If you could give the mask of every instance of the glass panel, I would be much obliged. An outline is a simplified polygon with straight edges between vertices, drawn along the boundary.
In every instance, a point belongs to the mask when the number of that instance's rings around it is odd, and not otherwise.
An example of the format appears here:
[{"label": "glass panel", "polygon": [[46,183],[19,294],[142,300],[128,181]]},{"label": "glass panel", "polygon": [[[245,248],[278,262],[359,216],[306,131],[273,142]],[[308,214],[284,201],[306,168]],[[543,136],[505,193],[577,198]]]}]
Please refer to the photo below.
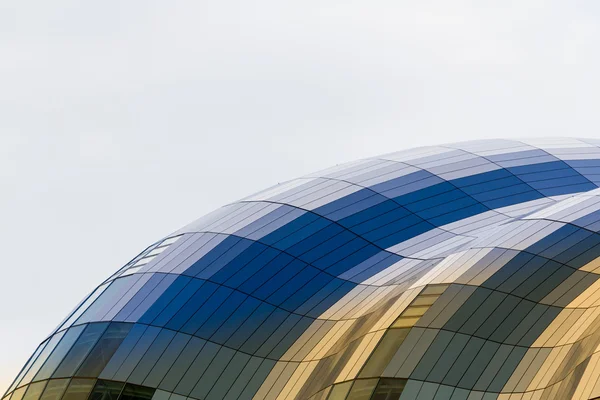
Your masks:
[{"label": "glass panel", "polygon": [[327,400],[345,400],[348,393],[349,392],[352,385],[353,381],[349,381],[347,382],[346,382],[334,385],[330,395]]},{"label": "glass panel", "polygon": [[154,395],[153,396],[152,400],[169,400],[170,396],[171,398],[171,393],[166,391],[160,390],[156,390]]},{"label": "glass panel", "polygon": [[73,376],[76,370],[98,340],[107,327],[108,323],[95,323],[87,326],[76,342],[72,347],[59,366],[54,373],[52,377],[68,377]]},{"label": "glass panel", "polygon": [[151,400],[154,394],[155,389],[150,388],[131,384],[127,384],[124,389],[119,400]]},{"label": "glass panel", "polygon": [[102,371],[118,348],[131,329],[132,324],[118,323],[112,323],[108,328],[84,361],[77,372],[76,376],[89,377],[98,377]]},{"label": "glass panel", "polygon": [[85,327],[86,326],[76,326],[78,327],[71,328],[65,333],[62,339],[33,380],[41,380],[49,378],[75,342]]},{"label": "glass panel", "polygon": [[373,391],[377,385],[379,379],[364,379],[360,380],[356,380],[348,396],[348,400],[369,400]]},{"label": "glass panel", "polygon": [[76,379],[72,379],[62,399],[63,400],[86,400],[96,381],[92,379]]},{"label": "glass panel", "polygon": [[41,382],[34,383],[30,385],[29,384],[29,388],[23,398],[23,400],[38,400],[44,389],[46,385],[47,381],[43,381]]},{"label": "glass panel", "polygon": [[40,399],[41,400],[59,400],[61,397],[69,382],[69,379],[57,379],[55,380],[50,380],[47,385]]},{"label": "glass panel", "polygon": [[420,317],[399,317],[394,323],[391,327],[392,328],[401,328],[412,327],[418,321]]},{"label": "glass panel", "polygon": [[98,380],[88,400],[117,400],[119,395],[123,389],[124,383],[108,381]]},{"label": "glass panel", "polygon": [[405,379],[381,378],[379,383],[373,395],[372,400],[397,400],[399,399],[406,384],[407,380]]},{"label": "glass panel", "polygon": [[388,330],[381,340],[363,368],[358,377],[373,377],[380,376],[410,331],[410,329],[395,329],[391,330]]},{"label": "glass panel", "polygon": [[405,317],[422,316],[429,308],[429,306],[409,306],[402,314],[402,316]]},{"label": "glass panel", "polygon": [[64,331],[53,336],[49,341],[47,345],[40,354],[23,379],[22,383],[29,383],[33,378],[40,368],[44,363],[61,339],[66,331]]},{"label": "glass panel", "polygon": [[24,386],[14,391],[12,396],[11,400],[22,400],[23,396],[24,395],[27,388],[27,386]]},{"label": "glass panel", "polygon": [[430,306],[440,297],[436,295],[431,295],[429,296],[419,296],[412,302],[411,306]]},{"label": "glass panel", "polygon": [[419,294],[426,295],[441,295],[445,290],[448,286],[447,284],[442,284],[438,285],[429,285]]}]

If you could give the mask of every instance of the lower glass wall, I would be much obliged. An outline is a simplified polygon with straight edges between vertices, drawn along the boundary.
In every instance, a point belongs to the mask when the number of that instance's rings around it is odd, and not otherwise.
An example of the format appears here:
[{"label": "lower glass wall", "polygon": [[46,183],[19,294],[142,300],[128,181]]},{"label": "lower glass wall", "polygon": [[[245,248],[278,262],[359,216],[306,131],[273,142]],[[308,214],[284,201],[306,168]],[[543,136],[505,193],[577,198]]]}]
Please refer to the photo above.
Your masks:
[{"label": "lower glass wall", "polygon": [[155,393],[155,389],[143,386],[120,382],[93,379],[79,378],[71,379],[53,379],[37,382],[21,387],[13,392],[12,395],[7,396],[2,400],[111,400],[151,400]]},{"label": "lower glass wall", "polygon": [[374,378],[370,379],[358,379],[339,383],[326,388],[315,395],[309,400],[398,400],[407,382],[407,379],[387,378]]}]

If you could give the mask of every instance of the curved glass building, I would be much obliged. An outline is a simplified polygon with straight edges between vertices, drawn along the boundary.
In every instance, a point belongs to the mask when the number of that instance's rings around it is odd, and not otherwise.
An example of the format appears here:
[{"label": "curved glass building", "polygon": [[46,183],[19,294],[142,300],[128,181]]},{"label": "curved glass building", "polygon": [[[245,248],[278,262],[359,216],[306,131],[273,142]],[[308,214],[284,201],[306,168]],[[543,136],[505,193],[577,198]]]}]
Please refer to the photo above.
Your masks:
[{"label": "curved glass building", "polygon": [[4,400],[46,400],[337,399],[432,399],[475,400],[592,399],[600,395],[600,140],[551,139],[526,141],[481,141],[414,149],[354,162],[281,184],[221,208],[149,246],[90,293],[38,348],[7,391]]}]

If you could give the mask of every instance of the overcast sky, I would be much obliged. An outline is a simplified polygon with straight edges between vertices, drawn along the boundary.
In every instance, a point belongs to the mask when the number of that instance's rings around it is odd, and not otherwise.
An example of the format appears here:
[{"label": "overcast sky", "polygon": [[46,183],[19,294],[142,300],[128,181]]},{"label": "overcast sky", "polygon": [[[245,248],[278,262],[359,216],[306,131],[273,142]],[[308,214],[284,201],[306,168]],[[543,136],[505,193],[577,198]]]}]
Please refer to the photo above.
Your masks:
[{"label": "overcast sky", "polygon": [[213,209],[271,185],[342,162],[415,146],[481,138],[552,136],[600,137],[600,2],[594,1],[311,1],[112,1],[0,1],[0,238],[2,253],[0,289],[0,392],[4,391],[36,346],[87,292],[153,241]]}]

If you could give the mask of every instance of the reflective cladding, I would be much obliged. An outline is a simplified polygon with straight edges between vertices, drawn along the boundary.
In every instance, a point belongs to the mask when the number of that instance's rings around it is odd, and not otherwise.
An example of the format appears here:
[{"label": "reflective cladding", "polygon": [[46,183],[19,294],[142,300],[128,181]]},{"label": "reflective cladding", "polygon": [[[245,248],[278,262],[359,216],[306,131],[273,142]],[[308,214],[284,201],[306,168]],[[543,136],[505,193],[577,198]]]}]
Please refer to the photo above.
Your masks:
[{"label": "reflective cladding", "polygon": [[148,246],[90,293],[36,349],[2,400],[43,400],[368,399],[387,400],[590,399],[600,397],[600,186],[600,141],[588,139],[550,139],[529,141],[496,140],[461,143],[402,151],[339,166],[269,188],[215,211]]}]

